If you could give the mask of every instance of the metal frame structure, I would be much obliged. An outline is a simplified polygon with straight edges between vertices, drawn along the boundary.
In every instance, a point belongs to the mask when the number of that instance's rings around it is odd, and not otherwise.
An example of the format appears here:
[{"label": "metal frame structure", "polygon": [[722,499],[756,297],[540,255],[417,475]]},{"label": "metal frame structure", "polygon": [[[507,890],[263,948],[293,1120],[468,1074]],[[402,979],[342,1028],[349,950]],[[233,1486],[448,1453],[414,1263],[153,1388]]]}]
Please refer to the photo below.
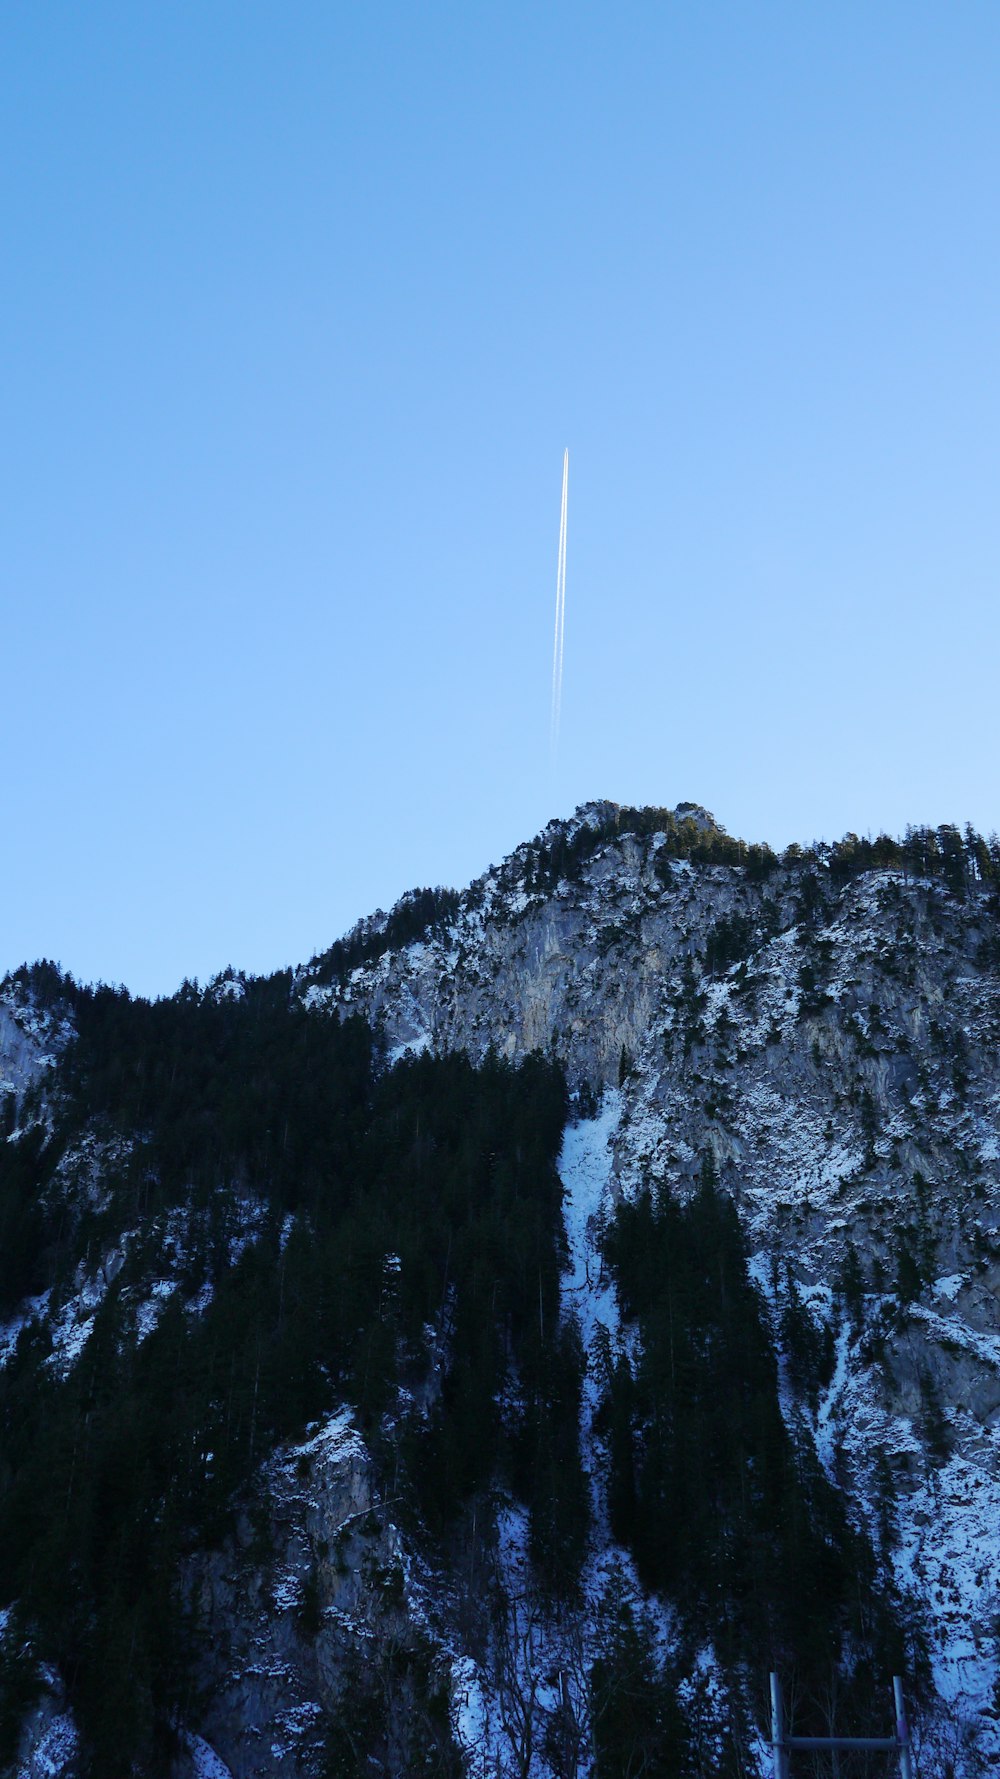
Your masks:
[{"label": "metal frame structure", "polygon": [[837,1750],[875,1751],[895,1755],[898,1759],[901,1779],[913,1779],[913,1767],[908,1725],[906,1721],[901,1677],[893,1677],[893,1692],[895,1716],[895,1734],[890,1737],[805,1737],[788,1735],[785,1730],[783,1697],[778,1674],[772,1671],[770,1678],[774,1779],[790,1779],[789,1755],[794,1751],[813,1752]]}]

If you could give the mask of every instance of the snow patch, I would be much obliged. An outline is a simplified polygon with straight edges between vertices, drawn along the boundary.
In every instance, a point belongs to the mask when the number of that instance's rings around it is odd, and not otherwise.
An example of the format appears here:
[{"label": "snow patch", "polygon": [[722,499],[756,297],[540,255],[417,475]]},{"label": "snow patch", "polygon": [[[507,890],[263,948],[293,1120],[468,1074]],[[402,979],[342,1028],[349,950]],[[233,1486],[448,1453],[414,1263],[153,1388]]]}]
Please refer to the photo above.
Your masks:
[{"label": "snow patch", "polygon": [[934,1295],[954,1302],[963,1287],[967,1282],[967,1276],[962,1273],[956,1273],[939,1278],[934,1281],[933,1288]]},{"label": "snow patch", "polygon": [[208,1742],[198,1735],[188,1732],[185,1739],[191,1759],[192,1773],[195,1779],[232,1779],[232,1774],[230,1769]]},{"label": "snow patch", "polygon": [[355,1458],[365,1459],[367,1455],[363,1441],[354,1424],[353,1411],[349,1408],[343,1408],[315,1430],[309,1430],[309,1437],[303,1442],[289,1449],[292,1460],[302,1457],[320,1459],[325,1462]]},{"label": "snow patch", "polygon": [[36,1743],[27,1759],[18,1764],[15,1779],[66,1779],[79,1748],[79,1735],[71,1713],[65,1712],[51,1718],[40,1740]]}]

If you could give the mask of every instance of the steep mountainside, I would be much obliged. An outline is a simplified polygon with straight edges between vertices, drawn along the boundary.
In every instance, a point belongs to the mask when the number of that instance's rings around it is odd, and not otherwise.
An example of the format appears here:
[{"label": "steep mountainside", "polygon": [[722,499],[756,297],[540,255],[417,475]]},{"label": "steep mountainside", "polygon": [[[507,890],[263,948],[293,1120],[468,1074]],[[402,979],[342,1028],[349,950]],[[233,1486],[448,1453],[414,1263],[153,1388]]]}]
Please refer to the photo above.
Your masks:
[{"label": "steep mountainside", "polygon": [[[933,1612],[938,1681],[947,1696],[988,1708],[997,1649],[1000,1518],[1000,1080],[1000,959],[995,864],[971,843],[958,873],[946,850],[959,836],[919,836],[881,868],[860,869],[848,846],[751,866],[693,861],[677,852],[710,853],[716,826],[703,810],[675,812],[698,827],[680,847],[677,829],[634,835],[629,813],[595,804],[549,838],[566,853],[566,875],[540,877],[546,849],[527,846],[473,887],[444,929],[352,970],[344,982],[322,986],[316,964],[297,979],[306,1005],[358,1006],[380,1023],[391,1053],[451,1046],[518,1057],[536,1047],[565,1061],[571,1083],[594,1095],[624,1077],[623,1111],[614,1142],[613,1192],[630,1196],[659,1180],[688,1193],[707,1150],[740,1211],[761,1288],[775,1307],[786,1268],[813,1324],[835,1336],[835,1368],[812,1403],[817,1448],[870,1515],[893,1477],[899,1574],[913,1579]],[[572,855],[573,838],[589,830],[595,843]],[[837,1318],[834,1299],[849,1289],[848,1314]]]},{"label": "steep mountainside", "polygon": [[[0,1003],[0,1084],[8,1131],[0,1187],[0,1607],[1,1735],[16,1772],[177,1771],[496,1774],[742,1773],[766,1767],[762,1684],[772,1664],[788,1675],[800,1727],[875,1725],[892,1668],[907,1673],[927,1774],[998,1761],[997,1646],[1000,1612],[1000,846],[951,829],[774,854],[733,840],[699,807],[635,811],[598,803],[551,827],[463,893],[420,891],[292,974],[257,983],[233,973],[153,1007],[34,968],[6,981]],[[107,1719],[123,1690],[133,1698],[124,1739]]]}]

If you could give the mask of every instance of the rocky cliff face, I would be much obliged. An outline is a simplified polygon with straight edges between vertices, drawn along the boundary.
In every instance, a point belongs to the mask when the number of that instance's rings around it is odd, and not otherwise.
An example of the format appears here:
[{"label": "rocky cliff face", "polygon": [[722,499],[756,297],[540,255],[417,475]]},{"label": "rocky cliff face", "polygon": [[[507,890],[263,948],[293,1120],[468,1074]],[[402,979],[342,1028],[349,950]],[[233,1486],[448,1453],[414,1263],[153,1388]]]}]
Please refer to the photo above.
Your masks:
[{"label": "rocky cliff face", "polygon": [[[463,1048],[478,1056],[491,1047],[514,1061],[533,1050],[553,1051],[566,1061],[573,1084],[617,1082],[622,1046],[633,1052],[664,1005],[665,984],[698,942],[677,920],[656,872],[657,847],[627,837],[600,850],[580,883],[558,882],[551,891],[531,888],[527,847],[476,883],[462,900],[457,916],[444,933],[382,956],[375,964],[356,970],[342,988],[319,986],[308,969],[300,974],[299,989],[307,1007],[356,1008],[381,1024],[392,1057],[423,1049]],[[731,902],[727,884],[719,884],[694,916],[705,927]]]},{"label": "rocky cliff face", "polygon": [[384,1755],[391,1770],[406,1771],[414,1724],[432,1717],[435,1699],[442,1701],[445,1726],[450,1670],[418,1604],[419,1584],[410,1557],[382,1499],[372,1463],[348,1410],[343,1410],[294,1448],[277,1452],[265,1465],[257,1492],[223,1546],[192,1563],[186,1586],[202,1657],[198,1679],[209,1705],[200,1720],[201,1739],[224,1761],[234,1779],[283,1779],[290,1775],[323,1775],[328,1771],[331,1737],[350,1745],[352,1727],[364,1704],[358,1695],[359,1676],[377,1674],[386,1711]]},{"label": "rocky cliff face", "polygon": [[[316,1012],[359,1009],[379,1025],[391,1058],[424,1048],[496,1049],[513,1060],[536,1048],[559,1056],[585,1099],[622,1080],[624,1102],[613,1145],[611,1194],[633,1194],[658,1179],[685,1193],[709,1151],[747,1230],[760,1289],[776,1307],[779,1281],[787,1279],[835,1354],[832,1376],[811,1405],[812,1432],[825,1466],[849,1488],[857,1514],[871,1525],[890,1515],[896,1573],[924,1599],[932,1617],[937,1685],[981,1745],[1000,1752],[994,1696],[1000,1597],[1000,979],[995,968],[996,892],[972,880],[957,894],[940,880],[879,869],[837,882],[823,862],[793,858],[755,881],[741,865],[694,864],[667,856],[666,835],[624,833],[599,843],[577,873],[544,890],[533,885],[533,848],[525,847],[470,889],[447,928],[355,970],[342,984],[322,985],[302,971],[298,991]],[[609,822],[606,804],[578,812],[578,826]]]}]

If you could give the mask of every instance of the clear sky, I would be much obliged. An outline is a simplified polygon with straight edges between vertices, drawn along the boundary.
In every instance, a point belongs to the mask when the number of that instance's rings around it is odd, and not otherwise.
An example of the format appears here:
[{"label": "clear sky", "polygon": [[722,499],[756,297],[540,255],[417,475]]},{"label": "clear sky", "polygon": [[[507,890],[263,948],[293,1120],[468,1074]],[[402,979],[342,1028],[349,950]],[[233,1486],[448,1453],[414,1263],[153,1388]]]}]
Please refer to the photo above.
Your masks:
[{"label": "clear sky", "polygon": [[[927,820],[1000,827],[996,693],[1000,638],[1000,10],[994,0],[658,3],[213,0],[34,1],[0,18],[0,614],[2,822],[0,969],[47,954],[78,974],[157,993],[230,964],[260,971],[301,959],[412,884],[462,883],[580,800],[707,804],[733,832],[778,844]],[[564,717],[556,770],[547,749],[562,454],[570,446]]]}]

